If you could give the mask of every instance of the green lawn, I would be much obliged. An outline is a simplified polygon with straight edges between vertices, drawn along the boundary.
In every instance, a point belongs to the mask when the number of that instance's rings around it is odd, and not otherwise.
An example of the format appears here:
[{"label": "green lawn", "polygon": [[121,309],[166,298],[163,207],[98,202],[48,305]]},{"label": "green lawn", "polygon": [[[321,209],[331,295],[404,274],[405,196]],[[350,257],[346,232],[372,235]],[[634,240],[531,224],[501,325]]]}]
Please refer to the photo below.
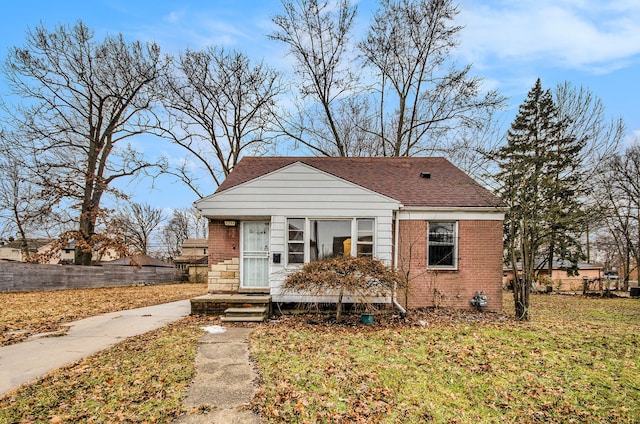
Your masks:
[{"label": "green lawn", "polygon": [[[255,404],[267,422],[382,422],[387,423],[468,422],[640,422],[640,301],[628,299],[600,299],[564,296],[535,296],[532,300],[532,322],[522,323],[509,320],[434,320],[423,326],[338,326],[305,324],[299,319],[293,324],[278,324],[261,327],[253,333],[251,350],[263,379],[263,388]],[[510,296],[505,301],[505,310],[512,309]]]}]

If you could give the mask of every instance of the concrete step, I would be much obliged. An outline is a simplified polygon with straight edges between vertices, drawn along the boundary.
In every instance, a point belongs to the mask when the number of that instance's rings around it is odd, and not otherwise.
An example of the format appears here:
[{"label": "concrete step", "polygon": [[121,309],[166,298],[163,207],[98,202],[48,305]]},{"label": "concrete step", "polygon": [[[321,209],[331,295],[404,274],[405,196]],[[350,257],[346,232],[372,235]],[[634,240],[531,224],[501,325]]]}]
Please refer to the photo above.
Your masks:
[{"label": "concrete step", "polygon": [[268,311],[266,307],[257,307],[247,307],[229,308],[224,311],[225,315],[229,316],[230,315],[243,315],[250,314],[248,315],[257,314],[264,314]]},{"label": "concrete step", "polygon": [[269,308],[264,307],[254,306],[252,307],[243,307],[227,308],[224,313],[225,315],[221,320],[224,322],[264,322],[268,309]]},{"label": "concrete step", "polygon": [[221,318],[222,323],[223,322],[264,322],[265,318],[265,316],[225,316]]}]

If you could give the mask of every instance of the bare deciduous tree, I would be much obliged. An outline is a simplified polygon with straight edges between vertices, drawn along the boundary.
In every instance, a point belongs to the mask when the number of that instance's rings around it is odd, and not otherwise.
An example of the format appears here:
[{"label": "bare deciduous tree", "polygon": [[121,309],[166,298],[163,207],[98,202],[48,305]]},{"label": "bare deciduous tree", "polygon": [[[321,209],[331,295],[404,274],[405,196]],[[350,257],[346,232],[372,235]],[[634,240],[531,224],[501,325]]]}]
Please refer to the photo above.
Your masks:
[{"label": "bare deciduous tree", "polygon": [[637,141],[622,154],[617,154],[610,158],[606,166],[600,171],[598,187],[602,203],[606,205],[606,224],[610,233],[616,240],[625,271],[624,280],[624,290],[628,289],[629,273],[633,259],[636,264],[640,264],[640,143]]},{"label": "bare deciduous tree", "polygon": [[354,120],[348,118],[349,108],[343,104],[356,87],[356,80],[352,73],[352,65],[349,61],[350,48],[349,37],[357,11],[356,7],[351,5],[349,0],[340,0],[335,4],[320,0],[283,0],[283,13],[274,17],[273,21],[278,28],[268,37],[286,44],[296,63],[295,72],[301,79],[300,92],[302,96],[293,114],[283,114],[280,119],[280,129],[289,137],[317,154],[327,156],[347,156],[351,155],[345,136],[349,130],[356,130],[355,126],[344,126],[349,122],[353,125]]},{"label": "bare deciduous tree", "polygon": [[375,84],[379,105],[377,109],[377,139],[384,156],[405,156],[446,151],[449,133],[466,127],[481,128],[489,122],[492,112],[503,105],[505,99],[493,90],[483,95],[481,91],[482,79],[471,76],[471,65],[456,69],[451,62],[451,51],[458,46],[457,35],[463,27],[452,24],[459,10],[450,0],[384,0],[376,14],[365,38],[359,45],[367,65],[373,69],[377,78]]},{"label": "bare deciduous tree", "polygon": [[[158,165],[150,162],[124,141],[145,131],[154,117],[149,111],[157,98],[155,83],[166,68],[166,62],[161,56],[159,47],[154,43],[126,42],[121,35],[96,40],[92,31],[79,20],[74,26],[58,26],[52,32],[41,26],[27,32],[25,47],[11,48],[3,71],[13,93],[23,99],[21,104],[12,106],[8,111],[15,129],[32,142],[30,146],[24,146],[37,154],[36,172],[47,195],[53,199],[69,199],[78,212],[78,230],[75,235],[87,241],[94,236],[102,199],[115,179],[135,176]],[[91,261],[91,252],[77,248],[75,263],[88,265]]]},{"label": "bare deciduous tree", "polygon": [[162,230],[162,235],[163,243],[166,247],[168,256],[174,258],[180,255],[182,250],[182,246],[185,240],[189,238],[190,230],[190,226],[188,212],[184,210],[175,209],[171,218]]},{"label": "bare deciduous tree", "polygon": [[557,106],[559,118],[566,121],[567,125],[563,130],[566,137],[572,137],[583,142],[584,146],[577,161],[580,165],[579,173],[581,189],[588,192],[587,187],[591,185],[592,177],[616,152],[625,132],[625,126],[622,118],[612,119],[607,119],[604,105],[601,99],[592,93],[589,89],[582,87],[577,88],[569,82],[565,82],[558,85],[553,92],[554,100]]},{"label": "bare deciduous tree", "polygon": [[21,153],[12,149],[16,140],[10,140],[7,133],[0,131],[0,219],[2,223],[0,234],[16,234],[18,239],[21,243],[21,249],[24,257],[28,258],[30,254],[26,240],[52,216],[52,205],[41,196],[40,190],[32,181],[26,159]]},{"label": "bare deciduous tree", "polygon": [[[316,154],[330,156],[408,156],[429,153],[449,153],[460,145],[452,145],[460,131],[486,132],[494,111],[502,106],[505,100],[495,90],[482,94],[482,79],[472,76],[470,65],[458,69],[452,64],[451,52],[457,45],[456,37],[461,28],[451,23],[459,11],[450,0],[382,1],[364,40],[356,44],[351,43],[350,38],[357,9],[347,0],[334,3],[315,0],[283,1],[284,12],[272,19],[279,29],[269,36],[287,45],[296,63],[295,71],[301,78],[301,98],[291,114],[284,114],[280,121],[282,132]],[[354,72],[358,66],[365,72]]]},{"label": "bare deciduous tree", "polygon": [[133,253],[145,255],[148,254],[149,245],[153,231],[163,222],[165,218],[161,209],[155,208],[147,204],[131,203],[122,210],[118,212],[112,220],[112,228],[120,234],[125,243]]},{"label": "bare deciduous tree", "polygon": [[[260,154],[270,142],[267,133],[277,97],[282,91],[279,74],[264,64],[252,65],[246,55],[237,51],[228,52],[217,48],[209,48],[201,51],[184,51],[175,64],[174,74],[166,79],[165,90],[166,94],[165,107],[168,113],[166,124],[162,128],[162,134],[187,150],[217,186],[229,174],[243,153]],[[198,195],[202,197],[196,178],[184,165],[173,172]]]}]

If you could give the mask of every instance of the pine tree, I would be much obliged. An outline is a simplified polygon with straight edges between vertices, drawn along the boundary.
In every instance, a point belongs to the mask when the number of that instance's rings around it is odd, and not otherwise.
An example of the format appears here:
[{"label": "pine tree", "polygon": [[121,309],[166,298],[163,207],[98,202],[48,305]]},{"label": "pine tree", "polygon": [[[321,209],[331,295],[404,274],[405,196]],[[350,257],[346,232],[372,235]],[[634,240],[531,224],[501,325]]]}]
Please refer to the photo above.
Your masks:
[{"label": "pine tree", "polygon": [[[500,195],[509,207],[505,227],[505,247],[508,261],[514,271],[514,296],[516,316],[522,320],[529,320],[529,294],[535,279],[540,255],[553,264],[553,256],[570,259],[574,264],[580,256],[580,250],[575,238],[575,229],[580,210],[580,204],[576,190],[576,158],[583,144],[570,137],[563,137],[566,121],[560,120],[550,90],[543,90],[539,78],[522,105],[507,134],[507,145],[499,149],[497,153],[500,169],[497,179],[501,183]],[[517,271],[521,266],[522,272],[521,277]]]}]

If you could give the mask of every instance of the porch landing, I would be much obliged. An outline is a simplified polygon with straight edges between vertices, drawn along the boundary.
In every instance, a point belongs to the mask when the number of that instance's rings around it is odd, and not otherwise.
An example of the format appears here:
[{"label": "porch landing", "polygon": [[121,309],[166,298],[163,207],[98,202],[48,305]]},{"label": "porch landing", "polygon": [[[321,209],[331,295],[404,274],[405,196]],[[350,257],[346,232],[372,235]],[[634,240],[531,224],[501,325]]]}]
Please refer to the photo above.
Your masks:
[{"label": "porch landing", "polygon": [[[232,310],[233,314],[238,314],[238,309],[247,309],[248,316],[258,308],[264,308],[264,316],[270,316],[271,312],[271,296],[262,294],[208,294],[191,299],[191,315],[226,315],[228,310]],[[255,319],[250,319],[250,321],[255,321]]]}]

